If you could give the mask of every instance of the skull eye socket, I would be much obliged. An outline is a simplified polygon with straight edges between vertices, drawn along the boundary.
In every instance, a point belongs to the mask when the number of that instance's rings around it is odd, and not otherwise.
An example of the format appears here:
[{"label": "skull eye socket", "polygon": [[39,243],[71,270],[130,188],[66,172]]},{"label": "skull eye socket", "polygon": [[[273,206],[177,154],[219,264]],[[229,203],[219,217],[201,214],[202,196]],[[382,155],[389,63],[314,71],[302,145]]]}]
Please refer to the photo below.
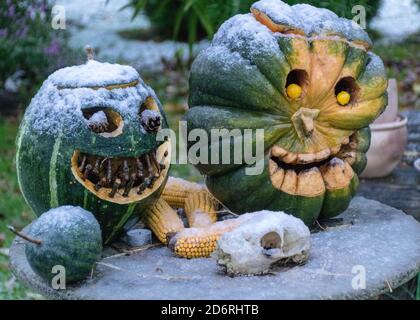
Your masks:
[{"label": "skull eye socket", "polygon": [[338,81],[335,87],[335,94],[337,101],[339,105],[344,106],[351,104],[353,104],[356,102],[359,95],[360,89],[358,85],[356,83],[355,79],[351,77],[344,77]]},{"label": "skull eye socket", "polygon": [[112,109],[107,107],[93,107],[91,108],[87,108],[82,110],[83,115],[86,120],[89,127],[93,132],[105,137],[115,137],[121,134],[124,123],[123,122],[121,115]]},{"label": "skull eye socket", "polygon": [[306,91],[307,86],[309,81],[308,79],[309,79],[308,73],[304,70],[298,69],[293,69],[288,75],[286,81],[286,90],[287,96],[291,99],[298,99],[302,97],[302,96]]},{"label": "skull eye socket", "polygon": [[270,232],[266,234],[261,238],[261,247],[262,247],[267,250],[271,249],[280,248],[282,247],[282,241],[280,235],[276,232]]}]

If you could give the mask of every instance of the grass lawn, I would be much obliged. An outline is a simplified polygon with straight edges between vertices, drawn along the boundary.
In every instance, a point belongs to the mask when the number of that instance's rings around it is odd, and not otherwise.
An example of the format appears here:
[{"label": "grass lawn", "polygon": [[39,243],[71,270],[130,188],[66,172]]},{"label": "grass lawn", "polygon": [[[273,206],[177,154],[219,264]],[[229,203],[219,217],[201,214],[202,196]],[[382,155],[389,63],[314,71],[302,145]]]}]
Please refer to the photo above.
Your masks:
[{"label": "grass lawn", "polygon": [[[0,118],[0,249],[8,248],[14,236],[7,230],[7,225],[11,224],[19,228],[23,227],[33,219],[34,215],[24,201],[19,190],[16,174],[14,157],[15,155],[15,138],[18,127],[18,121],[14,119],[8,119]],[[28,293],[23,286],[18,283],[11,274],[8,265],[8,258],[3,251],[0,254],[0,300],[7,299],[27,299],[33,297],[33,293]]]}]

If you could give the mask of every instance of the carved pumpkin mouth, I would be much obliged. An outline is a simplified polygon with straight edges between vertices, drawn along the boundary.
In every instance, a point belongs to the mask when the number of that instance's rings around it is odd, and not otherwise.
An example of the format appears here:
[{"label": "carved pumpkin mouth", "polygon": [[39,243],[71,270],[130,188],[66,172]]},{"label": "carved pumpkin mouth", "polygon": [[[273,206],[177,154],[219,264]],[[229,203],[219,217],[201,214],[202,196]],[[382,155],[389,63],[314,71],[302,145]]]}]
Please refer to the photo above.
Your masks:
[{"label": "carved pumpkin mouth", "polygon": [[276,145],[271,148],[270,153],[269,170],[271,183],[277,189],[290,194],[306,196],[316,196],[325,192],[325,189],[338,189],[347,186],[355,174],[351,166],[356,160],[356,151],[358,143],[354,134],[349,137],[345,138],[340,145],[314,153],[299,154],[288,151]]},{"label": "carved pumpkin mouth", "polygon": [[149,196],[161,186],[165,179],[168,173],[170,165],[170,140],[166,141],[156,149],[146,154],[130,157],[103,157],[86,153],[76,150],[73,155],[71,162],[71,170],[78,181],[87,189],[98,197],[104,200],[120,204],[125,204],[139,201]]}]

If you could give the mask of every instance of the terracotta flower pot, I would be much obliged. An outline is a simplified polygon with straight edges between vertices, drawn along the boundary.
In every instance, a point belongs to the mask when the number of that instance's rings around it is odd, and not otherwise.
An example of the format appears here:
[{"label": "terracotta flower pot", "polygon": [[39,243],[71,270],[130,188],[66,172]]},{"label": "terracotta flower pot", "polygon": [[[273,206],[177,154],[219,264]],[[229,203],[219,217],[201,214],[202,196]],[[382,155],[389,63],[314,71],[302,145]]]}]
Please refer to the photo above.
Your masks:
[{"label": "terracotta flower pot", "polygon": [[376,123],[370,125],[372,135],[371,138],[371,145],[367,153],[367,165],[361,176],[365,178],[374,178],[388,176],[398,164],[403,156],[407,141],[407,118],[400,115],[398,115],[396,121],[378,124]]}]

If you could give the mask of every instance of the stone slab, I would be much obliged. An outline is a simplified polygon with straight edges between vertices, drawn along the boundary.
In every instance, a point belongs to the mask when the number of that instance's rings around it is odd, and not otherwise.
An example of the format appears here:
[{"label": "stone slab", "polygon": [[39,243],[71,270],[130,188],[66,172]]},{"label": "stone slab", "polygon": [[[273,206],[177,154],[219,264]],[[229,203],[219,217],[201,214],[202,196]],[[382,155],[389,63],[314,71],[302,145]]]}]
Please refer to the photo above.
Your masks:
[{"label": "stone slab", "polygon": [[[17,278],[25,284],[49,298],[60,299],[364,299],[371,298],[397,287],[414,277],[420,270],[420,223],[403,212],[378,202],[360,197],[355,197],[348,209],[339,217],[343,219],[343,224],[311,235],[312,248],[309,260],[305,265],[288,268],[276,268],[270,275],[232,278],[225,276],[221,268],[211,258],[190,260],[175,258],[166,247],[152,248],[130,256],[106,257],[98,264],[93,278],[63,290],[55,290],[33,273],[28,264],[24,254],[24,245],[16,239],[10,250],[11,267]],[[356,289],[352,288],[352,281],[361,271],[365,269],[366,281],[366,289]]]},{"label": "stone slab", "polygon": [[381,178],[369,179],[361,179],[357,195],[376,200],[383,203],[403,211],[420,221],[420,173],[413,166],[405,164],[400,164],[389,176]]}]

